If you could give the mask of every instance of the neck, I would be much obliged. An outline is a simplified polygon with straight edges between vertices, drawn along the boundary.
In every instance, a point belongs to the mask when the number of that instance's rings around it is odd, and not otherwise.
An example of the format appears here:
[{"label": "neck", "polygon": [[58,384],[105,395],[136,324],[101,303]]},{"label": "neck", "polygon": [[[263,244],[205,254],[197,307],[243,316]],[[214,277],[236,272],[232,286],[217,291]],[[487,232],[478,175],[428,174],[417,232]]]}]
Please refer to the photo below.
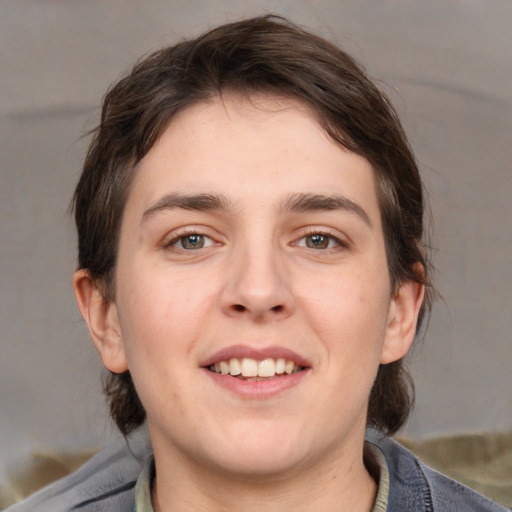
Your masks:
[{"label": "neck", "polygon": [[280,474],[267,475],[263,477],[252,477],[226,472],[200,464],[191,464],[177,458],[173,459],[175,463],[168,465],[168,459],[155,458],[157,477],[153,485],[152,499],[155,512],[225,512],[235,510],[239,512],[258,512],[263,509],[267,512],[295,512],[317,510],[324,512],[371,512],[374,503],[377,489],[377,484],[367,471],[363,461],[363,440],[360,445],[351,447],[343,453],[333,452],[316,463],[307,463]]}]

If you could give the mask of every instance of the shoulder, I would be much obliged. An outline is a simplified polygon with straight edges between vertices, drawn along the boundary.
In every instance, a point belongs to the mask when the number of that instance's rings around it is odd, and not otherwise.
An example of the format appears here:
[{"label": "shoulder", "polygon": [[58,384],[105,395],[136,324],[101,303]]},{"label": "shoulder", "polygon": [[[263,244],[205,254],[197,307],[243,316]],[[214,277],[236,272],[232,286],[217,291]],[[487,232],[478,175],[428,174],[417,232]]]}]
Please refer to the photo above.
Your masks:
[{"label": "shoulder", "polygon": [[374,433],[369,435],[369,441],[376,445],[384,454],[390,475],[389,503],[388,508],[389,512],[405,510],[411,511],[452,512],[510,512],[506,508],[494,502],[460,483],[445,476],[426,465],[408,450],[392,438],[383,437]]},{"label": "shoulder", "polygon": [[138,477],[147,459],[151,456],[152,452],[147,431],[143,427],[127,440],[120,439],[110,444],[75,472],[43,489],[21,502],[8,508],[5,512],[84,512],[103,511],[130,512],[133,506],[135,485]]}]

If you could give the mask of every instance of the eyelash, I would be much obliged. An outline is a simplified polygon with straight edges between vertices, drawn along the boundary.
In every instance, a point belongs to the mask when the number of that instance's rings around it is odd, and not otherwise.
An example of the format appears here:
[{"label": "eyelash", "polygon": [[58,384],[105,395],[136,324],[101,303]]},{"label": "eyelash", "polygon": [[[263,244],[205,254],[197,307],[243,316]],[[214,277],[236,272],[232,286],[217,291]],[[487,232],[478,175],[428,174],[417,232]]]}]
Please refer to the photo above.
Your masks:
[{"label": "eyelash", "polygon": [[[174,237],[170,240],[165,242],[162,246],[166,249],[174,249],[180,251],[195,251],[206,248],[216,245],[216,242],[210,237],[202,233],[197,230],[192,230],[183,232]],[[207,246],[203,245],[199,247],[193,248],[189,248],[183,247],[183,241],[193,236],[202,237],[203,243],[207,240]],[[180,243],[181,240],[181,247],[177,247],[176,244]]]},{"label": "eyelash", "polygon": [[[294,242],[292,245],[309,249],[316,251],[325,251],[339,249],[348,248],[349,244],[333,234],[323,231],[312,229]],[[179,234],[163,244],[164,249],[173,249],[178,251],[191,252],[210,247],[218,244],[211,237],[200,232],[200,231],[192,229],[188,231],[180,233]],[[307,246],[307,239],[315,236],[322,237],[327,240],[327,247],[318,247]],[[182,242],[193,236],[202,237],[203,244],[199,247],[184,247]],[[175,246],[181,242],[181,247]],[[204,245],[205,241],[208,245]]]},{"label": "eyelash", "polygon": [[[338,248],[343,248],[345,249],[349,247],[349,244],[338,237],[330,233],[324,231],[316,230],[311,230],[300,238],[294,244],[294,245],[307,248],[315,251],[326,250],[330,250]],[[315,236],[327,238],[328,243],[327,247],[311,247],[307,245],[307,239]],[[301,244],[302,240],[305,244]],[[332,242],[335,245],[331,245]]]}]

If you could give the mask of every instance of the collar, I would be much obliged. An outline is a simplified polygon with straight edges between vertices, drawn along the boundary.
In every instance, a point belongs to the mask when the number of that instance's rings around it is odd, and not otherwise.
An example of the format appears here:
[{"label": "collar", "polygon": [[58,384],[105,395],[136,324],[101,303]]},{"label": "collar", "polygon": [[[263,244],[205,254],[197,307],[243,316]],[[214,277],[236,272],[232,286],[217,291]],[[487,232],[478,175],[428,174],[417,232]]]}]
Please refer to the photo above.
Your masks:
[{"label": "collar", "polygon": [[[136,484],[135,491],[135,498],[132,512],[154,512],[151,500],[151,490],[155,475],[155,465],[154,458],[152,455],[145,464]],[[371,512],[386,512],[387,510],[389,491],[389,472],[385,457],[380,448],[372,443],[366,442],[365,445],[370,452],[378,466],[379,472],[378,490],[375,503]]]}]

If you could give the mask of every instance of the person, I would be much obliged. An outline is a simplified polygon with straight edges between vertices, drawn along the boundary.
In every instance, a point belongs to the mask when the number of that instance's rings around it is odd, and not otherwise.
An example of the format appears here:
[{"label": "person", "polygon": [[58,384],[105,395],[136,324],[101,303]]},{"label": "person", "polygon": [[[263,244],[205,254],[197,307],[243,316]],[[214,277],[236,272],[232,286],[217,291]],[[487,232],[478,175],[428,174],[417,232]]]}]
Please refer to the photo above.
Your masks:
[{"label": "person", "polygon": [[108,375],[104,386],[112,417],[127,441],[107,447],[76,473],[42,491],[11,511],[203,511],[304,510],[365,512],[402,511],[498,511],[506,509],[429,468],[391,438],[406,421],[413,402],[413,385],[404,361],[428,314],[433,293],[423,222],[425,206],[419,169],[393,106],[349,55],[329,42],[281,18],[269,15],[220,26],[194,39],[186,40],[144,58],[108,92],[74,197],[79,262],[73,280],[77,302]]}]

